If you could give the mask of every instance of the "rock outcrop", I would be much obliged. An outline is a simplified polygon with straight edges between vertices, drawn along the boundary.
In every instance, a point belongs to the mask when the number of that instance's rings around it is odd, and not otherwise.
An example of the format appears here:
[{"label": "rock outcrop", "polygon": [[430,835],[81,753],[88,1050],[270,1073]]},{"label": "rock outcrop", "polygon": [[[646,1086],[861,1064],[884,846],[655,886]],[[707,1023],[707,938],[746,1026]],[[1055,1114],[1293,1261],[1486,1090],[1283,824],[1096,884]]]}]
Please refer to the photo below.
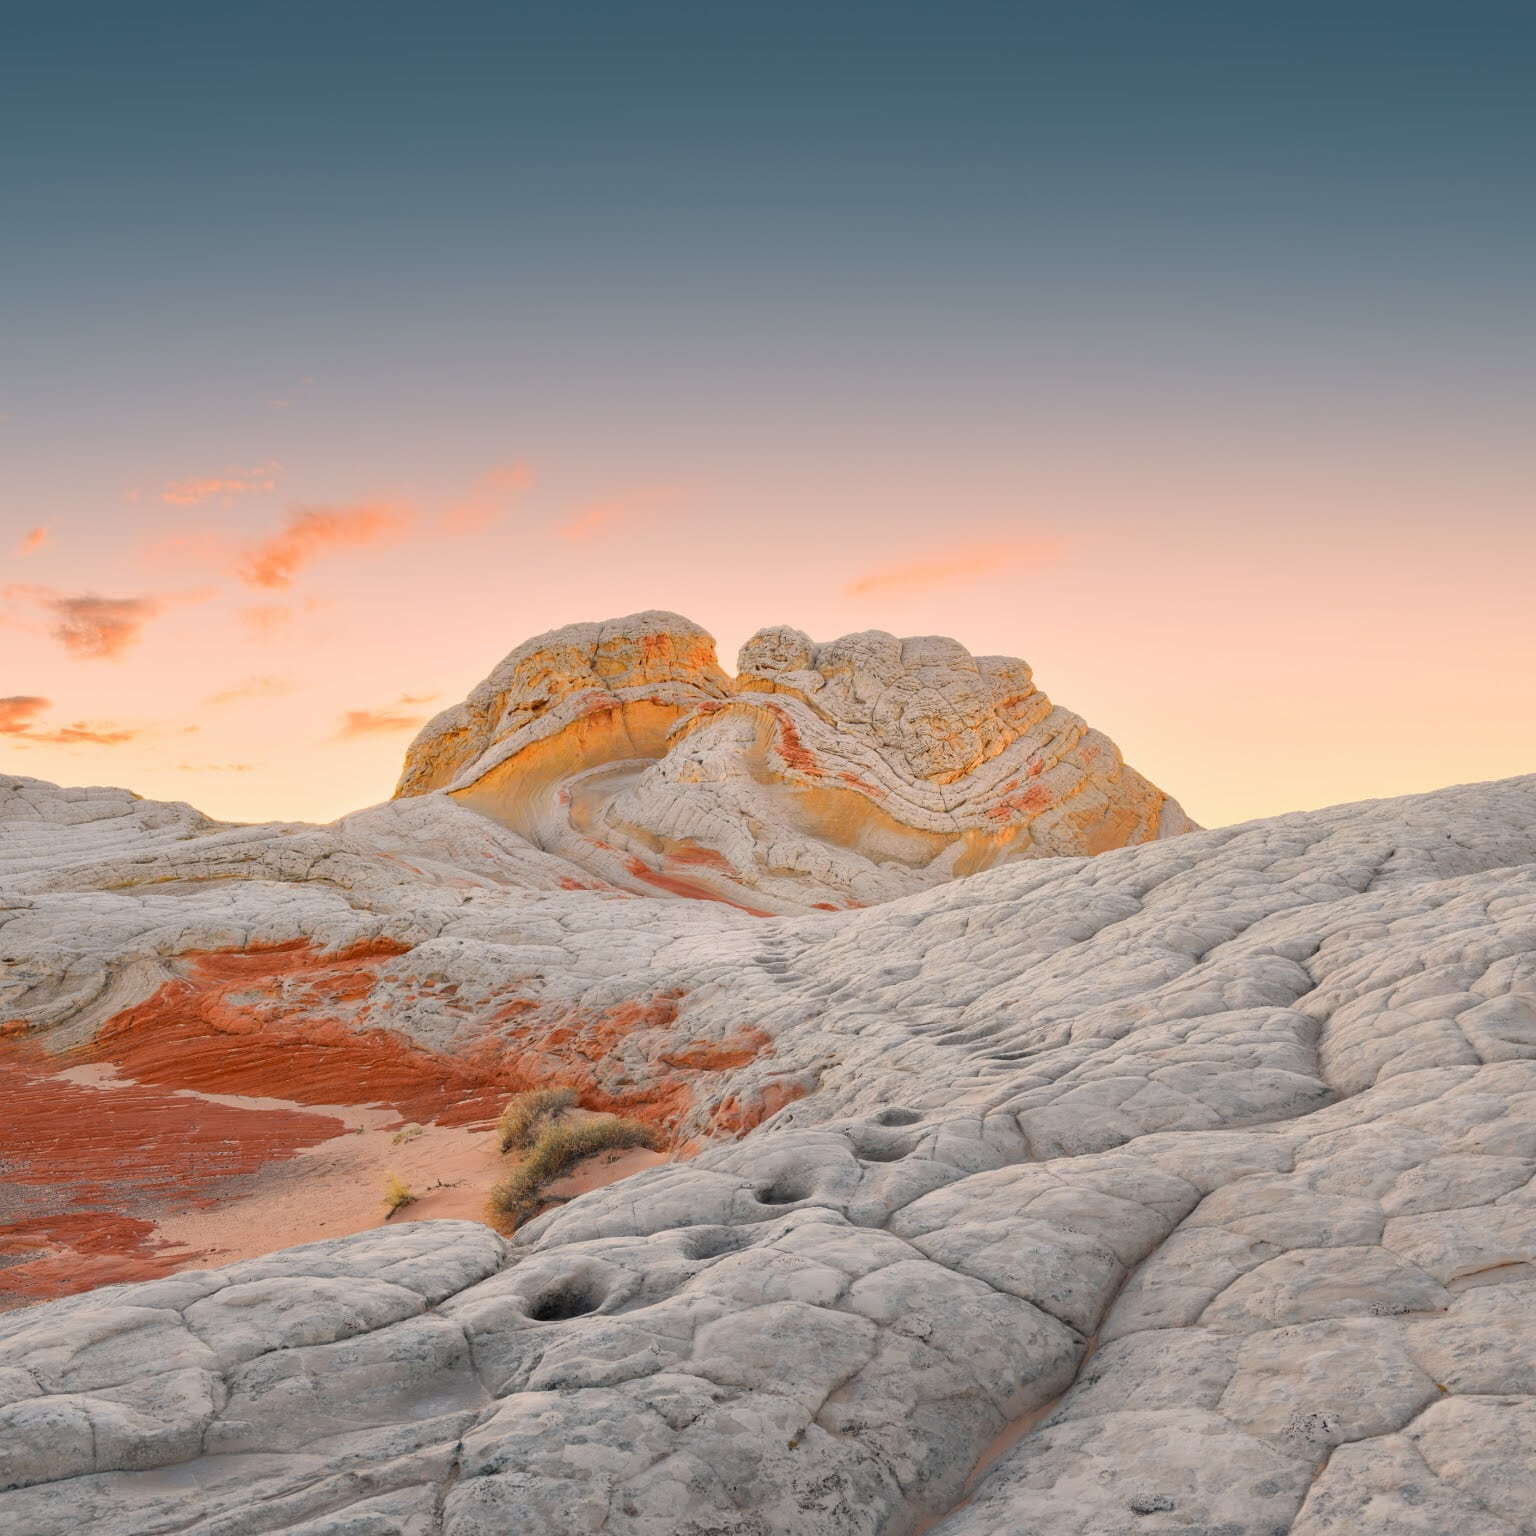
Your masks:
[{"label": "rock outcrop", "polygon": [[[1078,857],[1015,861],[866,910],[756,919],[727,905],[593,888],[592,872],[437,791],[325,827],[224,828],[119,795],[0,780],[0,830],[30,828],[0,890],[0,1017],[17,1063],[115,1062],[134,1081],[169,1089],[311,1070],[403,1093],[414,1081],[443,1108],[520,1083],[569,1080],[670,1130],[674,1160],[559,1207],[504,1240],[474,1223],[420,1222],[70,1297],[0,1315],[0,1530],[8,1535],[559,1536],[907,1536],[1086,1536],[1213,1531],[1239,1536],[1509,1536],[1531,1530],[1536,1434],[1536,778],[1296,815]],[[466,719],[453,785],[514,738]],[[579,775],[576,736],[550,752],[551,784]],[[705,671],[725,716],[752,701]]]},{"label": "rock outcrop", "polygon": [[677,615],[652,612],[604,624],[577,624],[531,640],[512,652],[466,700],[428,723],[409,750],[397,797],[442,793],[517,832],[531,844],[622,889],[722,898],[757,912],[785,913],[876,904],[1014,859],[1096,853],[1193,829],[1179,806],[1125,764],[1113,743],[1035,688],[1028,664],[1011,658],[973,657],[953,640],[868,632],[817,645],[793,628],[762,629],[742,648],[734,681],[719,669],[709,635]]},{"label": "rock outcrop", "polygon": [[[233,826],[117,791],[0,777],[0,1310],[0,1521],[1,1536],[632,1536],[1190,1536],[1515,1536],[1532,1531],[1536,1422],[1536,777],[1198,832],[1103,739],[1038,694],[1023,663],[971,658],[953,642],[860,635],[818,647],[793,630],[760,632],[729,679],[701,630],[655,613],[530,641],[413,745],[398,798],[327,825]],[[505,1238],[472,1221],[412,1221],[210,1269],[163,1238],[156,1223],[346,1132],[338,1105],[459,1135],[519,1088],[560,1085],[657,1129],[667,1161],[553,1208]]]}]

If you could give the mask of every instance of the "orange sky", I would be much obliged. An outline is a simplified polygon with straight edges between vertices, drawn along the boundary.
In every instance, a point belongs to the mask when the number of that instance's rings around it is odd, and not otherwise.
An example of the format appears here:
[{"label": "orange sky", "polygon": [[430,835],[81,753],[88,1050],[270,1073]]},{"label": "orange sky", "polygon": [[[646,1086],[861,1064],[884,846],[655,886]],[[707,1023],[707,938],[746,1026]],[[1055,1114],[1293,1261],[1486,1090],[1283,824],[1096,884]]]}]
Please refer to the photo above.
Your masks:
[{"label": "orange sky", "polygon": [[562,623],[657,607],[679,610],[715,633],[726,665],[753,628],[789,622],[822,639],[860,628],[955,635],[975,652],[1025,656],[1046,691],[1112,735],[1132,762],[1208,824],[1536,769],[1536,628],[1530,594],[1536,535],[1518,475],[1485,471],[1475,483],[1435,444],[1393,467],[1315,453],[1304,466],[1250,449],[1218,459],[1173,435],[1109,463],[1088,444],[1061,443],[1031,462],[1000,467],[814,456],[754,472],[724,460],[626,482],[532,454],[492,455],[408,484],[291,463],[258,435],[240,458],[181,462],[94,495],[56,494],[43,517],[6,515],[0,527],[0,760],[7,770],[72,784],[114,783],[234,819],[325,819],[387,796],[415,725],[462,695],[515,643]]},{"label": "orange sky", "polygon": [[0,360],[0,764],[69,783],[112,782],[237,818],[328,817],[387,795],[416,722],[463,695],[511,647],[546,628],[650,608],[676,609],[716,633],[726,666],[754,628],[788,622],[823,640],[857,628],[952,635],[978,653],[1013,654],[1206,824],[1536,769],[1536,244],[1529,6],[1450,23],[1443,5],[1045,5],[785,0],[769,5],[464,5],[452,11],[374,0],[361,27],[346,7],[174,6],[29,7],[23,46],[0,49],[0,143],[27,146],[8,166]]}]

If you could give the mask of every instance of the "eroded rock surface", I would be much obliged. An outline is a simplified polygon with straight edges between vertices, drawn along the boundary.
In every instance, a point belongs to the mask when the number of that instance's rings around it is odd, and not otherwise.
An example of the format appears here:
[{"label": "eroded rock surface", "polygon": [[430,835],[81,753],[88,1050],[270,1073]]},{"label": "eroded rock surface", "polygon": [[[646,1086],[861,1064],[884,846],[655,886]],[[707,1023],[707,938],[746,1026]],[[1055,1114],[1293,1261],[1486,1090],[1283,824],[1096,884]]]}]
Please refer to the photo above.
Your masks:
[{"label": "eroded rock surface", "polygon": [[875,904],[1014,859],[1093,853],[1190,831],[1193,825],[1176,804],[1124,763],[1115,744],[1037,690],[1028,664],[1008,657],[973,657],[955,640],[865,632],[820,645],[789,627],[760,630],[742,649],[734,681],[719,669],[710,636],[677,614],[651,612],[603,624],[576,624],[529,641],[511,653],[465,701],[431,720],[410,748],[397,796],[445,793],[609,883],[633,891],[715,896],[757,911],[787,913]]},{"label": "eroded rock surface", "polygon": [[[727,906],[569,887],[559,859],[436,793],[324,828],[249,828],[126,837],[9,875],[0,904],[1,1014],[26,1060],[118,1060],[147,1081],[269,1070],[296,1051],[333,1052],[344,1071],[438,1072],[448,1096],[564,1079],[670,1127],[679,1158],[559,1207],[503,1241],[473,1223],[424,1222],[26,1308],[0,1318],[0,1532],[323,1536],[890,1536],[927,1528],[953,1536],[1531,1532],[1536,1476],[1536,778],[1273,819],[1084,857],[1018,861],[871,909],[758,920]],[[13,779],[0,792],[47,819],[50,787]]]}]

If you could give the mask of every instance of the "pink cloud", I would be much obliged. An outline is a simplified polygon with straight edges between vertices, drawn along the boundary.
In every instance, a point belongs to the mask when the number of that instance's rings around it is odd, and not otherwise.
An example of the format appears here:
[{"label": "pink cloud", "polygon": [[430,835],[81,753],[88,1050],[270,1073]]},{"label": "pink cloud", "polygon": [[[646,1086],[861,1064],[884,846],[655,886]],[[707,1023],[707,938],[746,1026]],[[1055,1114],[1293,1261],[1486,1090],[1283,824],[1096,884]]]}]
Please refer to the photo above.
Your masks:
[{"label": "pink cloud", "polygon": [[380,733],[388,733],[415,729],[423,723],[425,717],[418,715],[404,715],[393,709],[374,710],[364,709],[347,711],[337,732],[337,739],[354,739]]},{"label": "pink cloud", "polygon": [[294,616],[295,608],[286,604],[262,604],[248,606],[239,610],[240,619],[260,638],[271,638],[288,625]]},{"label": "pink cloud", "polygon": [[1059,558],[1060,542],[1044,539],[1040,540],[955,545],[909,561],[880,566],[843,587],[845,596],[910,593],[963,583],[1006,571],[1049,565]]},{"label": "pink cloud", "polygon": [[16,557],[25,557],[34,553],[44,545],[49,539],[49,530],[43,526],[38,526],[29,530],[21,539],[16,548]]},{"label": "pink cloud", "polygon": [[277,677],[264,676],[250,678],[211,695],[204,700],[205,705],[214,706],[245,699],[280,697],[290,694],[296,690],[297,685],[292,679]]},{"label": "pink cloud", "polygon": [[[518,461],[492,468],[475,479],[464,494],[429,520],[407,497],[373,498],[342,505],[299,505],[290,508],[283,525],[263,537],[241,543],[226,525],[195,519],[159,532],[143,546],[143,556],[155,566],[200,568],[230,574],[246,586],[270,590],[286,590],[314,563],[353,551],[421,539],[461,536],[485,530],[507,515],[534,478],[528,466]],[[190,480],[168,489],[162,500],[187,508],[246,490],[271,488],[272,480],[256,478],[266,471],[249,471],[243,481],[230,476]],[[265,633],[285,621],[270,604],[258,611],[249,608],[242,617]]]},{"label": "pink cloud", "polygon": [[414,513],[399,503],[375,502],[346,507],[300,508],[291,513],[285,527],[247,550],[236,571],[240,579],[250,586],[272,589],[288,588],[300,571],[317,560],[352,549],[398,542],[409,532]]},{"label": "pink cloud", "polygon": [[523,461],[516,461],[507,465],[495,467],[478,477],[465,496],[445,509],[438,521],[438,531],[448,535],[460,535],[482,531],[498,522],[510,512],[514,504],[533,483],[533,472]]},{"label": "pink cloud", "polygon": [[676,488],[659,487],[636,489],[579,505],[554,530],[557,537],[568,542],[587,542],[603,534],[647,521],[663,511],[675,507],[681,498]]},{"label": "pink cloud", "polygon": [[13,735],[22,735],[34,728],[36,716],[51,707],[52,700],[39,696],[10,696],[0,698],[0,734]]},{"label": "pink cloud", "polygon": [[119,745],[136,739],[141,733],[135,730],[119,729],[108,726],[92,726],[82,722],[76,722],[45,733],[34,735],[32,739],[40,742],[68,745],[74,744]]},{"label": "pink cloud", "polygon": [[257,638],[265,640],[275,639],[299,616],[312,613],[326,606],[326,599],[310,597],[299,602],[254,604],[238,609],[238,617]]},{"label": "pink cloud", "polygon": [[0,734],[34,743],[60,745],[119,745],[135,739],[141,733],[108,725],[91,725],[81,721],[48,729],[41,729],[37,718],[42,712],[52,707],[52,700],[38,696],[11,696],[0,699]]},{"label": "pink cloud", "polygon": [[247,470],[233,470],[220,475],[190,477],[166,486],[160,494],[162,502],[175,506],[193,506],[216,500],[228,506],[242,496],[274,490],[281,466],[274,463]]},{"label": "pink cloud", "polygon": [[[47,633],[72,655],[88,660],[113,660],[137,643],[146,622],[182,602],[205,602],[216,594],[208,588],[136,598],[101,598],[94,593],[61,593],[53,588],[15,582],[0,589],[0,598],[33,602],[51,616]],[[41,632],[34,624],[19,624],[15,621],[2,621],[36,634]]]},{"label": "pink cloud", "polygon": [[56,617],[50,634],[71,654],[84,659],[116,659],[137,642],[146,623],[161,612],[164,605],[161,600],[149,597],[106,598],[92,594],[46,598],[45,605]]},{"label": "pink cloud", "polygon": [[0,590],[0,597],[25,600],[39,605],[52,619],[47,633],[71,654],[82,659],[117,659],[137,642],[146,623],[175,604],[203,602],[215,594],[207,589],[157,596],[104,597],[96,594],[64,595],[49,587],[14,583]]}]

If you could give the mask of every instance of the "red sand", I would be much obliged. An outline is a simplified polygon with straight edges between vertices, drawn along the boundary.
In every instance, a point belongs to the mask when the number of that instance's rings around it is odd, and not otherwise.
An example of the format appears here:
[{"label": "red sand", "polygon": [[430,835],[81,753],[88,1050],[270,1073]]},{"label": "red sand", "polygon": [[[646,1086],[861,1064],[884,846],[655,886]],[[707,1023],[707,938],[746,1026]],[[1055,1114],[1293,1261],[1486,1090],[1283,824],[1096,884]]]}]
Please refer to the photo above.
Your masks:
[{"label": "red sand", "polygon": [[[161,987],[150,999],[110,1019],[80,1059],[111,1063],[138,1081],[214,1092],[268,1095],[310,1104],[388,1104],[407,1119],[459,1125],[486,1124],[511,1092],[555,1084],[575,1087],[585,1105],[670,1127],[692,1103],[697,1076],[742,1066],[769,1046],[765,1032],[746,1026],[724,1042],[676,1039],[679,994],[667,993],[593,1012],[541,1007],[526,999],[511,996],[486,1023],[519,1025],[512,1037],[489,1034],[479,1049],[452,1057],[427,1052],[387,1027],[372,1024],[372,993],[380,968],[402,948],[384,941],[327,955],[302,942],[232,953],[193,952],[181,958],[187,973]],[[624,1039],[654,1033],[655,1076],[610,1090],[596,1070]],[[444,1008],[453,1009],[455,989],[448,985],[433,995]]]},{"label": "red sand", "polygon": [[[226,1264],[299,1243],[365,1230],[390,1220],[485,1219],[488,1189],[507,1169],[494,1130],[402,1122],[392,1110],[335,1106],[324,1116],[268,1099],[148,1089],[97,1065],[49,1075],[45,1065],[6,1062],[0,1097],[28,1115],[29,1128],[17,1142],[27,1160],[12,1167],[13,1184],[28,1187],[42,1212],[0,1226],[0,1265],[11,1255],[19,1261],[0,1268],[0,1310],[113,1283],[153,1278],[187,1268]],[[553,1200],[566,1200],[668,1159],[664,1153],[641,1150],[598,1155],[549,1188]],[[384,1203],[385,1181],[399,1179],[415,1198],[391,1216]],[[39,1126],[37,1110],[46,1102],[69,1119]],[[283,1125],[308,1134],[305,1145],[273,1135]],[[177,1165],[177,1141],[194,1150],[190,1166]],[[88,1126],[92,1135],[78,1143],[68,1128]],[[124,1207],[155,1212],[155,1219],[124,1214]]]},{"label": "red sand", "polygon": [[71,1292],[112,1281],[149,1278],[186,1265],[198,1256],[191,1251],[172,1252],[144,1212],[168,1200],[191,1205],[210,1201],[218,1187],[340,1134],[345,1128],[339,1119],[288,1107],[243,1108],[136,1084],[110,1090],[62,1077],[51,1063],[9,1055],[0,1059],[0,1102],[3,1106],[5,1189],[0,1205],[0,1305]]},{"label": "red sand", "polygon": [[381,965],[408,947],[381,941],[324,956],[306,942],[233,952],[192,952],[182,957],[187,974],[165,984],[150,999],[111,1018],[79,1059],[111,1063],[137,1081],[216,1092],[272,1096],[309,1104],[379,1104],[391,1106],[407,1119],[448,1119],[460,1124],[483,1122],[493,1116],[506,1095],[466,1064],[424,1051],[385,1028],[366,1029],[368,1000]]},{"label": "red sand", "polygon": [[[243,1256],[377,1224],[385,1174],[394,1171],[419,1194],[409,1217],[481,1216],[485,1192],[502,1168],[487,1129],[510,1093],[531,1087],[569,1085],[589,1111],[630,1114],[669,1132],[716,1076],[759,1057],[771,1044],[765,1032],[746,1026],[725,1042],[690,1039],[676,1027],[679,997],[670,993],[582,1015],[510,997],[488,1023],[517,1026],[464,1056],[436,1056],[370,1019],[378,974],[404,947],[381,941],[326,955],[302,942],[236,952],[183,955],[184,974],[107,1022],[90,1046],[53,1059],[19,1041],[0,1055],[0,1169],[0,1307]],[[714,1134],[741,1134],[804,1090],[774,1083],[721,1101],[711,1128]],[[622,1041],[642,1042],[654,1071],[619,1088],[604,1088],[602,1068]],[[455,1006],[453,986],[434,992],[445,1008]],[[412,1122],[420,1128],[398,1143],[393,1133]]]}]

